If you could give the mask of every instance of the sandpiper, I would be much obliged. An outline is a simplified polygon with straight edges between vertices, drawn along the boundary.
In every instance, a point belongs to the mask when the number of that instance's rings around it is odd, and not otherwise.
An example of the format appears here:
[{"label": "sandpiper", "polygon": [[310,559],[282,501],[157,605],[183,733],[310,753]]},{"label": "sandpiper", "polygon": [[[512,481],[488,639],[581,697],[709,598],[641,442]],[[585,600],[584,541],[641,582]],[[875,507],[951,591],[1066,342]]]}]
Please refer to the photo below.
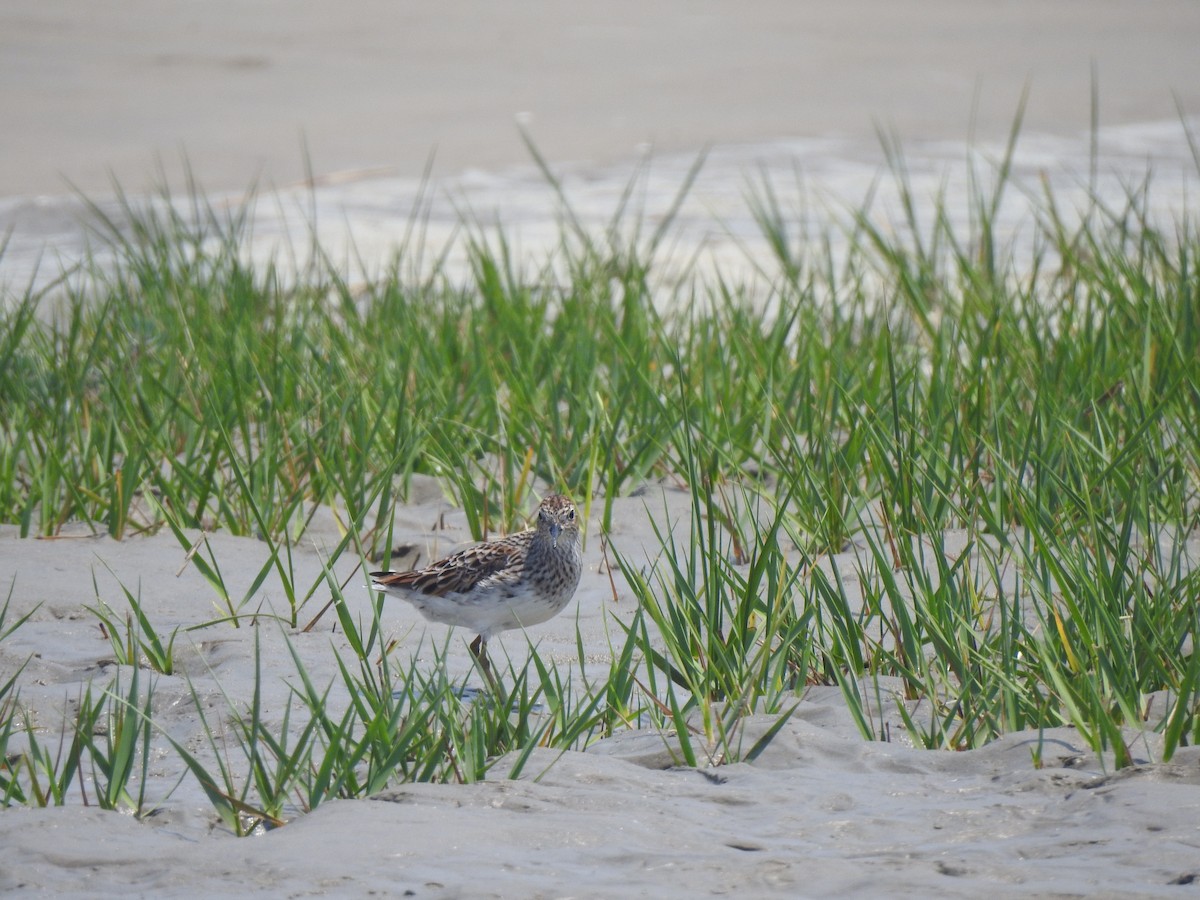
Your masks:
[{"label": "sandpiper", "polygon": [[407,572],[371,572],[375,590],[403,598],[431,621],[468,628],[478,635],[469,647],[489,682],[493,682],[486,650],[488,640],[502,631],[543,623],[562,611],[575,593],[583,570],[579,528],[574,503],[560,495],[549,495],[541,502],[533,528],[459,551],[424,568]]}]

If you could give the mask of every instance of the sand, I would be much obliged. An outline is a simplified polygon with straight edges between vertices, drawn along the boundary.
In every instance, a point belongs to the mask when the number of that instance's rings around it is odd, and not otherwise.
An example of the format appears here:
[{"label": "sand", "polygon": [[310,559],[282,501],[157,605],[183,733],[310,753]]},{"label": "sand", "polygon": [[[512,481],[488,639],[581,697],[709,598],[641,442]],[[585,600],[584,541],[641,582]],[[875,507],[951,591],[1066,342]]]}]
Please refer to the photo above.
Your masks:
[{"label": "sand", "polygon": [[[519,229],[525,252],[550,246],[556,233],[554,201],[519,137],[519,121],[562,173],[588,226],[600,226],[647,148],[654,149],[644,197],[651,211],[664,208],[702,147],[715,145],[681,223],[683,257],[703,245],[717,266],[745,266],[758,253],[744,199],[746,172],[761,166],[781,179],[799,158],[826,211],[858,203],[880,167],[876,123],[897,128],[921,191],[939,186],[951,161],[962,160],[974,109],[977,147],[996,155],[1026,82],[1031,87],[1020,173],[1068,189],[1087,180],[1092,67],[1098,79],[1104,172],[1114,194],[1149,163],[1165,178],[1164,218],[1196,202],[1184,188],[1192,156],[1176,111],[1200,112],[1200,7],[1190,0],[1160,0],[1154,4],[849,0],[838,4],[609,3],[586,10],[546,3],[407,5],[357,0],[334,7],[314,1],[171,6],[135,0],[120,8],[15,0],[0,11],[0,232],[12,231],[0,283],[25,285],[80,257],[84,244],[68,182],[106,204],[110,173],[134,194],[153,185],[156,159],[178,187],[180,149],[217,202],[236,204],[254,178],[268,187],[253,252],[268,258],[316,207],[322,243],[381,269],[409,213],[431,152],[437,184],[432,243],[453,233],[462,201]],[[266,835],[237,840],[215,827],[211,807],[189,777],[147,822],[93,808],[0,811],[0,891],[80,896],[233,894],[563,897],[567,896],[826,895],[1173,896],[1200,878],[1200,756],[1189,747],[1161,766],[1154,736],[1130,737],[1138,765],[1116,774],[1068,728],[1044,734],[1043,769],[1031,762],[1036,736],[1016,733],[974,752],[929,752],[908,747],[896,722],[892,742],[864,742],[835,689],[814,689],[757,761],[700,771],[677,767],[658,734],[630,733],[564,756],[536,754],[514,782],[502,760],[486,783],[464,786],[403,785],[368,801],[335,801]],[[121,584],[139,593],[153,622],[168,630],[214,618],[214,595],[169,533],[117,542],[101,536],[29,541],[0,524],[0,593],[11,587],[13,616],[43,605],[0,648],[0,682],[28,657],[20,697],[49,729],[84,683],[107,684],[118,670],[87,606],[101,599],[122,610]],[[178,644],[180,674],[156,680],[164,727],[181,742],[201,734],[187,681],[221,709],[222,692],[244,704],[253,683],[253,631],[223,627],[188,633]],[[608,629],[634,612],[628,589],[610,590],[593,526],[583,584],[569,612],[535,630],[539,653],[564,668],[576,664],[576,628],[592,660],[609,654]],[[435,485],[424,484],[397,513],[401,534],[432,551],[452,549],[467,533]],[[452,676],[468,672],[466,641],[394,602],[384,624],[426,666],[444,643]],[[329,680],[346,645],[327,616],[310,634],[287,634],[316,680]],[[259,540],[210,536],[228,580],[244,592],[268,557]],[[615,542],[629,554],[654,552],[646,498],[622,498]],[[301,583],[313,584],[337,529],[320,519],[296,554]],[[150,784],[163,795],[180,776],[177,758],[157,739]],[[279,664],[265,682],[268,716],[278,717],[294,670]],[[268,660],[285,659],[284,631],[269,625],[256,629]],[[249,603],[280,610],[284,591],[272,575]],[[519,663],[527,645],[511,633],[498,642]],[[347,591],[362,611],[369,596],[359,577]],[[303,141],[317,187],[304,186]],[[669,491],[665,502],[678,513],[686,498]]]},{"label": "sand", "polygon": [[[1164,766],[1156,736],[1128,734],[1137,766],[1119,771],[1089,752],[1072,728],[1053,729],[1040,736],[1042,768],[1033,764],[1038,734],[1011,734],[977,751],[953,753],[913,749],[894,711],[882,710],[893,740],[867,743],[857,731],[837,688],[812,688],[782,731],[753,763],[688,769],[669,740],[650,730],[627,732],[575,753],[535,752],[516,781],[505,778],[513,762],[502,758],[483,784],[398,786],[365,801],[332,801],[268,834],[238,839],[221,827],[197,784],[187,777],[146,821],[81,806],[41,810],[14,808],[0,813],[0,892],[49,891],[64,896],[231,894],[564,897],[568,896],[829,895],[1155,896],[1200,878],[1200,748],[1185,748]],[[105,685],[117,674],[109,646],[86,608],[102,600],[122,610],[121,584],[138,593],[150,619],[163,631],[213,619],[215,596],[169,533],[116,542],[106,537],[23,541],[7,526],[0,529],[0,567],[15,583],[12,616],[39,606],[32,619],[0,645],[0,674],[31,655],[20,695],[51,736],[62,711],[88,682]],[[263,718],[277,727],[294,673],[281,628],[266,622],[257,629],[220,626],[180,635],[177,674],[155,678],[156,722],[214,767],[192,699],[193,688],[216,724],[230,715],[225,696],[244,707],[254,690],[254,640],[263,645]],[[539,654],[565,669],[577,666],[576,628],[593,667],[611,655],[607,631],[634,615],[634,600],[619,576],[614,597],[592,522],[578,598],[565,614],[534,630]],[[630,560],[656,553],[650,519],[684,515],[689,500],[681,490],[652,488],[615,506],[613,543]],[[413,505],[399,512],[397,540],[444,552],[465,537],[464,518],[439,499],[435,484],[418,478]],[[467,636],[425,623],[404,603],[387,605],[385,629],[429,667],[434,646],[449,646],[448,670],[457,678],[468,673]],[[309,633],[285,632],[317,685],[336,680],[335,652],[353,658],[328,615]],[[266,558],[259,540],[214,535],[210,541],[235,596],[245,590]],[[320,579],[320,559],[335,534],[320,516],[295,555],[300,585]],[[153,741],[150,798],[163,798],[183,769],[161,735]],[[272,575],[252,598],[252,608],[286,612],[281,584]],[[521,665],[529,646],[512,632],[492,645]],[[346,592],[355,614],[365,613],[368,593],[359,574]],[[752,719],[742,744],[749,747],[775,719]],[[341,561],[339,578],[352,575],[353,562]],[[305,610],[304,621],[320,607],[319,594]],[[446,530],[429,530],[445,512]]]},{"label": "sand", "polygon": [[757,142],[790,136],[873,137],[876,123],[896,127],[904,138],[964,138],[975,108],[980,135],[995,138],[1007,131],[1026,83],[1030,88],[1029,129],[1062,135],[1088,127],[1093,64],[1106,125],[1174,118],[1175,98],[1192,114],[1200,109],[1200,61],[1193,45],[1200,30],[1200,8],[1191,0],[1159,0],[1145,4],[1067,0],[964,4],[955,0],[845,0],[835,3],[616,0],[584,6],[521,0],[496,5],[452,1],[432,7],[375,0],[354,0],[334,6],[317,0],[214,1],[183,5],[127,0],[116,7],[51,0],[8,0],[0,11],[0,196],[64,193],[64,178],[88,192],[107,190],[111,171],[129,191],[148,186],[158,159],[177,178],[183,150],[207,190],[244,189],[254,178],[279,186],[304,177],[303,140],[316,174],[384,166],[401,175],[418,176],[434,151],[438,174],[512,165],[529,159],[514,123],[520,118],[549,159],[609,162],[627,158],[647,142],[662,152],[688,151],[710,143]]}]

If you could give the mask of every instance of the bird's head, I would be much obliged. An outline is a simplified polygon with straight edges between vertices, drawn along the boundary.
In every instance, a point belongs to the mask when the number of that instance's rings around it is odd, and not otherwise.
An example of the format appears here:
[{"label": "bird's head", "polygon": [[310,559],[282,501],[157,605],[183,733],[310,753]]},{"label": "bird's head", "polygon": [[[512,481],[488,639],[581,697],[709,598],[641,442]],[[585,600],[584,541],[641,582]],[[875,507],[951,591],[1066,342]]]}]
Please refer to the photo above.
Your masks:
[{"label": "bird's head", "polygon": [[561,495],[550,495],[543,500],[538,510],[537,529],[549,535],[552,547],[557,547],[560,539],[564,537],[572,541],[578,536],[579,528],[575,506],[569,499]]}]

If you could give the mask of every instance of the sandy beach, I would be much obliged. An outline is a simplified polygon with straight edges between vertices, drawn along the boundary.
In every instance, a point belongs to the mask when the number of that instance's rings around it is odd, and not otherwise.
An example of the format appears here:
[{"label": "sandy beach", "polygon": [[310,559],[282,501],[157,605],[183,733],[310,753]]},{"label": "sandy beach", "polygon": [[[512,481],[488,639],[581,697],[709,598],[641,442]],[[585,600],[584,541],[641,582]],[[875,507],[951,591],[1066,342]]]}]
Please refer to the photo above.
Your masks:
[{"label": "sandy beach", "polygon": [[[651,158],[641,199],[652,214],[668,207],[699,153],[710,155],[679,218],[679,259],[704,251],[721,270],[752,275],[761,240],[745,202],[748,171],[782,179],[802,167],[823,211],[854,207],[871,188],[882,164],[876,129],[896,129],[920,194],[966,192],[961,166],[970,146],[999,155],[1025,87],[1030,91],[1017,170],[1029,184],[1043,178],[1066,194],[1088,181],[1093,76],[1099,97],[1100,187],[1116,197],[1149,166],[1165,182],[1151,213],[1163,220],[1195,208],[1193,147],[1179,118],[1200,115],[1200,5],[1174,0],[1139,6],[1066,0],[979,5],[858,0],[835,4],[612,3],[586,10],[536,2],[420,8],[383,2],[215,3],[177,8],[136,0],[119,7],[13,0],[0,14],[0,235],[8,234],[0,287],[45,283],[87,251],[76,188],[110,210],[113,179],[135,197],[165,179],[182,188],[183,158],[203,189],[231,207],[257,182],[255,259],[272,259],[312,229],[353,281],[383,270],[432,172],[429,243],[453,242],[465,207],[512,226],[531,257],[558,239],[560,211],[520,134],[523,127],[558,173],[586,228],[602,229],[634,172]],[[346,639],[331,613],[306,632],[274,625],[178,632],[178,672],[155,678],[157,736],[148,778],[158,810],[144,820],[91,807],[0,809],[0,893],[73,897],[226,895],[483,897],[750,896],[1174,896],[1200,881],[1200,750],[1186,746],[1164,765],[1158,735],[1127,731],[1135,765],[1118,771],[1069,728],[1015,733],[966,753],[914,749],[896,712],[878,711],[893,741],[864,741],[836,687],[812,687],[778,735],[753,762],[689,769],[662,734],[633,730],[568,753],[537,749],[514,780],[503,758],[481,784],[394,786],[368,800],[333,800],[269,833],[235,839],[219,822],[167,738],[212,764],[195,698],[220,719],[254,692],[256,640],[275,667],[262,683],[267,720],[278,725],[297,681],[293,650],[317,683],[335,682]],[[127,588],[167,633],[217,617],[213,590],[170,532],[117,541],[69,526],[58,539],[21,539],[16,525],[0,523],[0,595],[26,623],[0,643],[0,685],[21,670],[20,700],[53,742],[87,684],[106,685],[122,671],[88,607],[121,604]],[[637,609],[629,585],[611,570],[592,517],[582,585],[567,612],[529,634],[541,658],[577,673],[580,659],[599,667],[613,657],[613,634]],[[420,480],[396,514],[396,540],[432,556],[470,542],[465,518],[434,479]],[[656,520],[687,517],[687,493],[658,482],[617,500],[611,542],[628,558],[653,558]],[[450,677],[471,679],[465,634],[427,623],[404,603],[389,604],[384,627],[419,664],[433,666],[443,647]],[[215,532],[207,537],[235,594],[249,590],[269,555],[262,541]],[[321,510],[295,550],[297,582],[320,584],[324,559],[341,538],[335,517]],[[370,596],[348,553],[334,565],[355,615],[367,615]],[[283,613],[286,590],[272,571],[252,595],[255,608]],[[518,667],[530,654],[525,636],[510,631],[498,643]],[[752,718],[742,739],[751,745],[775,720]],[[1025,213],[1017,206],[1004,222],[1019,231]]]}]

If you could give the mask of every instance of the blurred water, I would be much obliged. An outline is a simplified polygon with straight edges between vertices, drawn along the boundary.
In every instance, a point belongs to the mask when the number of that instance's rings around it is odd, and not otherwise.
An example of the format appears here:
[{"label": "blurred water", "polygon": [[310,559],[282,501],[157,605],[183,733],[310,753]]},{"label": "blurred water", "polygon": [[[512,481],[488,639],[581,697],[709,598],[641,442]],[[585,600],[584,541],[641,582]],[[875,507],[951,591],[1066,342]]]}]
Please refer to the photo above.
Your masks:
[{"label": "blurred water", "polygon": [[[534,163],[501,171],[471,170],[425,182],[378,172],[348,172],[258,195],[212,194],[205,199],[215,209],[230,216],[250,204],[252,226],[244,250],[259,266],[274,260],[287,279],[310,262],[313,240],[351,284],[383,275],[406,245],[400,271],[415,278],[429,273],[437,259],[452,282],[467,278],[467,235],[493,242],[500,230],[527,278],[555,276],[544,264],[576,224],[594,240],[647,241],[674,206],[694,167],[700,170],[678,209],[657,256],[656,275],[664,282],[687,270],[703,275],[718,270],[727,281],[751,280],[772,267],[770,249],[755,218],[751,197],[765,198],[767,185],[779,205],[791,245],[799,251],[827,244],[836,255],[853,214],[869,201],[871,221],[904,235],[899,191],[880,143],[813,138],[714,147],[703,153],[647,156],[618,165],[565,164],[552,167],[562,195]],[[1198,164],[1188,132],[1200,132],[1197,119],[1101,129],[1094,139],[1089,133],[1070,138],[1025,134],[1017,145],[1010,187],[996,217],[1001,237],[1015,241],[1018,260],[1042,192],[1048,189],[1068,219],[1087,207],[1090,195],[1119,210],[1148,183],[1143,205],[1152,222],[1171,232],[1184,215],[1196,215]],[[8,304],[28,290],[45,291],[88,256],[102,268],[112,264],[111,250],[95,230],[96,215],[81,198],[65,196],[0,198],[0,233],[8,237],[0,265],[0,293]],[[939,195],[957,236],[970,236],[972,177],[988,190],[1004,152],[1003,145],[913,141],[902,147],[903,167],[925,229]],[[123,203],[110,196],[87,199],[118,224],[125,218]],[[132,206],[161,204],[161,198],[129,198]],[[622,208],[619,228],[610,228]]]}]

